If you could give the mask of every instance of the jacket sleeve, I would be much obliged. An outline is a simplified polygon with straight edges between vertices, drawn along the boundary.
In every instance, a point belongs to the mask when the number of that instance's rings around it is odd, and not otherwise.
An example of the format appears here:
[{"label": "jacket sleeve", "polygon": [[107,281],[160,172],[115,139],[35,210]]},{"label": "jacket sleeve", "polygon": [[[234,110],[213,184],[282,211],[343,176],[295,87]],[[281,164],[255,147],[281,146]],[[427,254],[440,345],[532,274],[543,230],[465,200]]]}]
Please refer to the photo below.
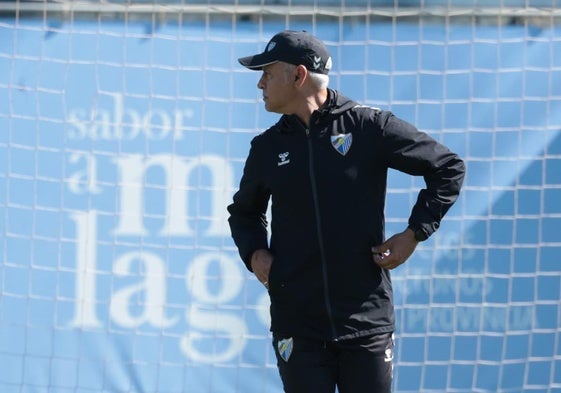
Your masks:
[{"label": "jacket sleeve", "polygon": [[227,209],[230,215],[228,220],[233,240],[237,247],[241,258],[251,272],[251,257],[254,251],[258,249],[268,249],[268,233],[267,229],[268,225],[266,215],[270,194],[265,187],[261,171],[264,163],[259,161],[259,150],[256,141],[258,137],[252,140],[250,151],[246,160],[243,173],[238,190],[233,197],[233,203],[228,206]]},{"label": "jacket sleeve", "polygon": [[397,170],[416,176],[423,176],[427,188],[420,190],[415,204],[412,209],[409,219],[409,226],[415,229],[422,229],[428,237],[437,230],[443,217],[458,198],[465,174],[465,166],[463,160],[456,154],[424,132],[419,131],[416,127],[398,118],[389,112],[380,114],[379,123],[382,129],[383,140],[381,144],[388,166]]}]

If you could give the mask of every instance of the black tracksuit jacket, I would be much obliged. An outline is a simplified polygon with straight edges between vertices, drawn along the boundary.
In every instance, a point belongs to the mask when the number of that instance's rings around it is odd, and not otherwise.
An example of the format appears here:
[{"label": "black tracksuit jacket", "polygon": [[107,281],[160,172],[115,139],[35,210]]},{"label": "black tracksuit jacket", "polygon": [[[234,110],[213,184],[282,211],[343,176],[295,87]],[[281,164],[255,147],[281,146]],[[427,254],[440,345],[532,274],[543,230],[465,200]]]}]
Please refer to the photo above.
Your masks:
[{"label": "black tracksuit jacket", "polygon": [[[360,105],[330,89],[325,108],[312,113],[309,129],[294,115],[283,115],[278,123],[253,139],[239,188],[228,208],[232,237],[248,270],[252,253],[258,249],[269,249],[274,257],[269,279],[269,293],[271,301],[271,331],[284,337],[298,336],[323,340],[340,340],[393,331],[395,327],[392,289],[390,272],[379,267],[372,260],[371,247],[384,242],[384,210],[388,169],[392,168],[411,175],[424,177],[426,188],[421,190],[410,214],[409,225],[430,235],[437,229],[442,218],[457,198],[463,181],[465,169],[463,161],[452,151],[390,112]],[[352,141],[346,154],[339,153],[331,142],[331,135],[352,134]],[[269,244],[266,215],[271,200],[271,235]]]}]

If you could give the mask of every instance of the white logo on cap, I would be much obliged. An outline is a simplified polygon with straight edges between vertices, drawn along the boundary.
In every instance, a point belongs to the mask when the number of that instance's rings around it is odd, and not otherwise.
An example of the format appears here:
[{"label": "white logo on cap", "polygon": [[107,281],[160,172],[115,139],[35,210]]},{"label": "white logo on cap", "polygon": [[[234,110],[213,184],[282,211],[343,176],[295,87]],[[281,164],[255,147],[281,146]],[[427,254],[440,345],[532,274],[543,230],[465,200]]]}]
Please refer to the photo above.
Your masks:
[{"label": "white logo on cap", "polygon": [[332,60],[330,56],[327,61],[325,66],[325,70],[330,70],[332,67]]},{"label": "white logo on cap", "polygon": [[273,41],[269,43],[266,49],[267,52],[273,50],[273,49],[276,45],[276,42]]},{"label": "white logo on cap", "polygon": [[318,69],[321,65],[321,57],[315,56],[314,55],[314,60],[313,65],[314,69]]}]

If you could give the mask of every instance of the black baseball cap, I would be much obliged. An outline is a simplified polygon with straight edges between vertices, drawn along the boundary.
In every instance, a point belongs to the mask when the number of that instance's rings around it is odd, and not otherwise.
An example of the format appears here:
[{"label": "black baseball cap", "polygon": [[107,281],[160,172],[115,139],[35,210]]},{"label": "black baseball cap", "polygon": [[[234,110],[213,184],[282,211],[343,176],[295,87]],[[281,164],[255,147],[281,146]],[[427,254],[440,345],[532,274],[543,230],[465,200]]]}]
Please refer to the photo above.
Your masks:
[{"label": "black baseball cap", "polygon": [[256,70],[260,70],[265,66],[276,62],[281,61],[295,65],[304,65],[311,72],[323,74],[327,74],[331,68],[332,62],[330,54],[323,42],[305,31],[284,31],[273,36],[267,45],[264,52],[256,55],[239,58],[239,63],[249,69]]}]

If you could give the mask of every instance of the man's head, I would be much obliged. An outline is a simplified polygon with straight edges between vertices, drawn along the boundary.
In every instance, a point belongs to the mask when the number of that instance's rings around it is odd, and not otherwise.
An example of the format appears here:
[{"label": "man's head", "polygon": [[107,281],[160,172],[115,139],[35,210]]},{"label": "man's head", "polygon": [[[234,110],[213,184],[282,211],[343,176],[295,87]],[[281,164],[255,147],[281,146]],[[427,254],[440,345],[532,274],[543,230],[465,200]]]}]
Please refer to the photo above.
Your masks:
[{"label": "man's head", "polygon": [[325,45],[320,40],[304,31],[284,31],[273,36],[267,45],[264,52],[256,55],[239,58],[240,64],[252,70],[262,70],[263,67],[277,62],[283,62],[295,65],[304,65],[309,72],[327,75],[332,67],[332,63],[331,56]]}]

